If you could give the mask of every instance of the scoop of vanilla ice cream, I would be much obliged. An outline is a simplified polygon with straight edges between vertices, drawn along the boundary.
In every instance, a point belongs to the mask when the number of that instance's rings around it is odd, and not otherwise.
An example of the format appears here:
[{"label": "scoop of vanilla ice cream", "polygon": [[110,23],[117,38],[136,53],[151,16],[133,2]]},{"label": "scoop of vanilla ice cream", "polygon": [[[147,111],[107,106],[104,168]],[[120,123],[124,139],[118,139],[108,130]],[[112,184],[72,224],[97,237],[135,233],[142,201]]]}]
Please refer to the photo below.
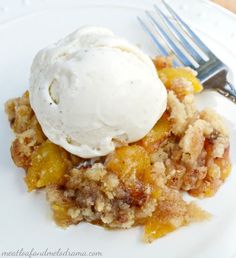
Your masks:
[{"label": "scoop of vanilla ice cream", "polygon": [[42,50],[36,56],[31,67],[30,90],[30,102],[43,131],[50,141],[59,145],[71,153],[84,158],[88,158],[106,155],[114,150],[117,142],[134,142],[144,137],[151,129],[166,109],[167,96],[166,89],[158,77],[156,70],[150,58],[135,46],[113,34],[109,29],[98,27],[83,27],[58,42]]}]

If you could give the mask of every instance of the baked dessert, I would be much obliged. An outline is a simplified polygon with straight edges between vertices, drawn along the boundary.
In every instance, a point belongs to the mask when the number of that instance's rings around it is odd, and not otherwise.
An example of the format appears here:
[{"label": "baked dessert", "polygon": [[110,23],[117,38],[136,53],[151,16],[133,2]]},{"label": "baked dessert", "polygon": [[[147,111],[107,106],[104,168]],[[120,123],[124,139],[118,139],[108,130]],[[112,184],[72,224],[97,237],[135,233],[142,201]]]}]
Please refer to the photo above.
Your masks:
[{"label": "baked dessert", "polygon": [[144,241],[150,242],[192,222],[208,219],[210,215],[192,202],[188,203],[183,198],[183,191],[197,198],[212,197],[230,174],[229,139],[227,130],[221,117],[210,109],[198,110],[195,105],[194,95],[202,90],[202,86],[198,80],[194,71],[185,67],[174,68],[170,58],[158,57],[153,61],[159,76],[167,90],[167,106],[161,117],[147,134],[139,140],[128,143],[120,139],[116,141],[115,149],[106,155],[87,158],[76,155],[49,140],[43,131],[31,106],[28,91],[21,97],[7,101],[5,108],[12,128],[16,136],[11,147],[12,158],[15,164],[26,171],[25,182],[29,191],[42,190],[47,192],[47,198],[51,206],[55,222],[60,226],[65,227],[85,221],[108,228],[128,228],[140,225],[144,226]]}]

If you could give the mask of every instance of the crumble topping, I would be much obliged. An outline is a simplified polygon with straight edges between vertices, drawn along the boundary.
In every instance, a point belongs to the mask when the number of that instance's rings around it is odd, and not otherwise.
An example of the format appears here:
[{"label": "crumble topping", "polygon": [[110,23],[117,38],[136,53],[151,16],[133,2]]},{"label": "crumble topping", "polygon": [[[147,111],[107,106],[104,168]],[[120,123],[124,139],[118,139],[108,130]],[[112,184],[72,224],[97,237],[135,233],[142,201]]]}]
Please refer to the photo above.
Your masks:
[{"label": "crumble topping", "polygon": [[[105,157],[94,159],[82,159],[71,154],[48,140],[43,133],[35,115],[30,106],[28,91],[20,98],[10,100],[6,103],[5,108],[11,126],[16,136],[11,147],[11,152],[13,160],[18,167],[22,167],[26,172],[25,180],[29,190],[46,189],[47,197],[52,209],[56,223],[64,227],[84,221],[100,225],[109,228],[128,228],[138,225],[144,225],[145,229],[144,241],[150,242],[180,227],[195,221],[199,221],[209,218],[209,214],[198,207],[193,203],[188,203],[182,199],[182,191],[200,198],[213,196],[230,173],[229,148],[229,139],[228,132],[220,116],[210,109],[198,111],[195,106],[193,92],[201,87],[191,78],[195,76],[192,71],[182,69],[178,78],[168,79],[168,105],[167,110],[151,131],[140,141],[124,146],[121,142],[114,152]],[[155,60],[155,64],[165,81],[170,77],[171,70],[170,60],[162,57]],[[185,79],[186,73],[190,73]]]}]

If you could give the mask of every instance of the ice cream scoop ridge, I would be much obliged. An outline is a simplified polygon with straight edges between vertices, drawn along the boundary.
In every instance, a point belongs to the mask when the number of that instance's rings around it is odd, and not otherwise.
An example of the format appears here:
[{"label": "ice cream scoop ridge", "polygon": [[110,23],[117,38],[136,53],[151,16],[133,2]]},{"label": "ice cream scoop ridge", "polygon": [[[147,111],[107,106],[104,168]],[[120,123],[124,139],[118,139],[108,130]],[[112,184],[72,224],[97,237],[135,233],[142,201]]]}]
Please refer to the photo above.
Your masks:
[{"label": "ice cream scoop ridge", "polygon": [[83,27],[58,42],[40,51],[36,56],[32,64],[30,82],[30,102],[43,131],[50,141],[59,145],[71,153],[84,158],[88,158],[106,155],[114,150],[117,142],[128,143],[134,142],[144,137],[151,129],[166,109],[167,96],[166,89],[158,77],[155,67],[150,58],[138,48],[124,39],[119,38],[106,28],[98,27]]}]

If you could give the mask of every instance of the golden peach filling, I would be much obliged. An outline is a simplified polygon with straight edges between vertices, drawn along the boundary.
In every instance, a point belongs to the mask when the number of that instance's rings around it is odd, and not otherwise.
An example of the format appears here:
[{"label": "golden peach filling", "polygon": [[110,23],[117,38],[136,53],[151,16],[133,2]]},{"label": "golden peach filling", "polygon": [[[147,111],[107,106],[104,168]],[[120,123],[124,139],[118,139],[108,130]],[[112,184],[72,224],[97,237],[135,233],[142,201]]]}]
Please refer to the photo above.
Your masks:
[{"label": "golden peach filling", "polygon": [[147,152],[152,153],[156,151],[161,143],[167,138],[170,133],[171,126],[168,113],[166,112],[165,112],[160,119],[152,129],[143,139],[139,141],[139,144],[145,148]]},{"label": "golden peach filling", "polygon": [[114,152],[93,162],[92,160],[81,159],[70,154],[60,147],[50,142],[44,135],[30,106],[28,92],[19,98],[6,102],[6,109],[12,128],[16,134],[16,138],[13,142],[11,149],[12,157],[16,165],[25,169],[26,173],[25,181],[29,191],[46,188],[48,198],[57,224],[64,227],[84,221],[110,228],[127,228],[138,225],[144,225],[145,231],[144,240],[150,242],[194,221],[198,221],[208,218],[208,214],[192,203],[188,203],[183,200],[181,192],[184,191],[196,197],[209,197],[214,195],[220,186],[230,174],[231,167],[229,155],[229,138],[221,118],[211,110],[198,111],[194,104],[194,93],[202,91],[202,86],[191,70],[186,68],[173,68],[169,59],[161,57],[154,60],[159,76],[166,86],[168,93],[168,107],[164,114],[148,134],[138,142],[118,147]]},{"label": "golden peach filling", "polygon": [[68,159],[68,153],[60,147],[54,144],[49,141],[46,141],[40,145],[37,150],[34,151],[31,157],[31,164],[28,169],[25,179],[29,191],[49,185],[53,184],[62,185],[65,180],[65,176],[66,172],[71,165]]},{"label": "golden peach filling", "polygon": [[[169,67],[159,70],[158,73],[160,78],[165,85],[167,89],[174,90],[177,95],[182,97],[192,93],[196,93],[200,92],[203,88],[199,80],[197,79],[192,70],[185,68],[178,67],[178,68]],[[183,81],[187,84],[183,85],[185,86],[181,85]]]},{"label": "golden peach filling", "polygon": [[106,166],[107,170],[111,170],[111,171],[115,172],[122,181],[128,181],[132,177],[131,183],[132,182],[138,180],[144,183],[149,181],[151,170],[151,163],[150,158],[148,154],[143,147],[136,145],[132,145],[130,146],[126,146],[115,149],[117,150],[107,159]]}]

